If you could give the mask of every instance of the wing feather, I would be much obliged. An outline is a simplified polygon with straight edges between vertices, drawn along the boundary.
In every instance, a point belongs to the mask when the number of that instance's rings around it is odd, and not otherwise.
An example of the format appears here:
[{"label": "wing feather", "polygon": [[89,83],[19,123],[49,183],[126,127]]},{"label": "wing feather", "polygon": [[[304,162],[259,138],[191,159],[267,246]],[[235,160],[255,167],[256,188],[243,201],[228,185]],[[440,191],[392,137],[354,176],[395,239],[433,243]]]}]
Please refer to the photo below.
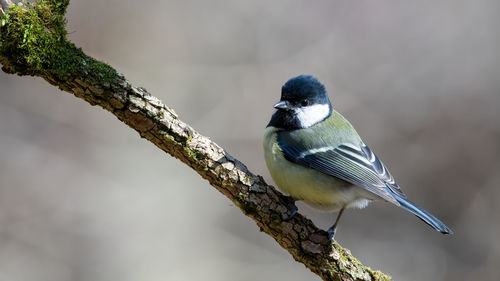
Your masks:
[{"label": "wing feather", "polygon": [[283,152],[286,159],[297,164],[320,171],[324,173],[344,180],[358,186],[362,187],[388,201],[397,205],[399,204],[392,194],[388,192],[386,188],[388,188],[400,197],[407,198],[401,190],[399,186],[395,183],[394,179],[385,166],[375,154],[362,142],[356,145],[348,143],[335,146],[322,143],[317,143],[312,147],[305,146],[303,142],[297,141],[289,135],[278,133],[278,143]]}]

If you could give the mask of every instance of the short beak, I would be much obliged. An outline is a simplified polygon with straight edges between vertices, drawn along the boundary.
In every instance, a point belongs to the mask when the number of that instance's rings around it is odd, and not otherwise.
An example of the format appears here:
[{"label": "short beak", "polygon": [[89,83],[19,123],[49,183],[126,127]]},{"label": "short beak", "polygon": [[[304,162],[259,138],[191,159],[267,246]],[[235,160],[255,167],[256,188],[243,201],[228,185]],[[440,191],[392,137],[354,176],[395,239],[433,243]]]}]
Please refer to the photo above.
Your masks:
[{"label": "short beak", "polygon": [[274,108],[278,109],[282,109],[285,110],[289,108],[289,105],[287,101],[280,101],[274,105]]}]

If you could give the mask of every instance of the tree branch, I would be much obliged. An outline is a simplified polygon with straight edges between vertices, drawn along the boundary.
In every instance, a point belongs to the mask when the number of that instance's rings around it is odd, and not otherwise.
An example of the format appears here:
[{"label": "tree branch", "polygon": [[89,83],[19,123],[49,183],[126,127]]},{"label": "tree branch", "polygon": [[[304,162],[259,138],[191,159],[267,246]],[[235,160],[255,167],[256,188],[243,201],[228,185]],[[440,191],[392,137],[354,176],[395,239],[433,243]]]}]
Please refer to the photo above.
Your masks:
[{"label": "tree branch", "polygon": [[3,16],[4,13],[7,12],[8,8],[8,6],[12,4],[12,1],[10,0],[0,0],[0,16]]},{"label": "tree branch", "polygon": [[192,168],[256,222],[261,230],[272,237],[298,261],[325,280],[390,280],[388,276],[364,266],[345,249],[335,242],[329,242],[327,233],[319,229],[309,220],[297,213],[290,221],[284,221],[291,211],[284,196],[278,191],[264,182],[263,178],[250,172],[244,164],[231,156],[223,149],[208,138],[201,135],[188,125],[180,120],[175,112],[149,93],[144,88],[132,86],[122,74],[118,73],[111,67],[88,56],[66,39],[65,20],[64,16],[69,0],[42,0],[31,4],[7,6],[11,4],[11,0],[1,0],[0,4],[4,12],[0,32],[0,62],[3,66],[2,70],[8,73],[41,77],[51,84],[86,101],[92,105],[98,105],[112,113],[120,120],[138,132],[140,136],[148,140],[164,151],[177,158]]}]

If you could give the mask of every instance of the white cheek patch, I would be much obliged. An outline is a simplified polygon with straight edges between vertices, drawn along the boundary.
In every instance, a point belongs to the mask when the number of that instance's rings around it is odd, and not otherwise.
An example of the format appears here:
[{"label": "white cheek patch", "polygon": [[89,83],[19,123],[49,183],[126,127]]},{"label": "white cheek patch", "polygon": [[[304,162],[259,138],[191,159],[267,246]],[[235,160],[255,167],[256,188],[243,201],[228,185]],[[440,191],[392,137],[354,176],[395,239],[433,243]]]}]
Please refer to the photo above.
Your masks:
[{"label": "white cheek patch", "polygon": [[313,105],[299,108],[296,109],[296,116],[299,121],[302,128],[306,128],[311,126],[321,121],[327,117],[330,113],[330,109],[328,104],[317,104]]}]

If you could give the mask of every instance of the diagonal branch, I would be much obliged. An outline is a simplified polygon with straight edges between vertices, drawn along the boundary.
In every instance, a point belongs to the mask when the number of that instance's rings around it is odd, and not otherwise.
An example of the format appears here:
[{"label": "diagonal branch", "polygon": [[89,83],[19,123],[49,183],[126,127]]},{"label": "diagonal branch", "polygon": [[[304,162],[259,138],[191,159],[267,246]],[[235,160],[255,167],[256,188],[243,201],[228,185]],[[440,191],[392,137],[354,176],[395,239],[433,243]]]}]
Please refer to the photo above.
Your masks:
[{"label": "diagonal branch", "polygon": [[9,5],[13,4],[11,0],[0,0],[0,16],[2,16],[6,11],[7,13],[8,7]]},{"label": "diagonal branch", "polygon": [[88,56],[66,39],[65,20],[64,16],[69,0],[40,0],[33,4],[13,5],[6,9],[11,0],[0,0],[2,10],[6,12],[2,17],[2,25],[0,29],[0,62],[5,72],[21,75],[40,76],[51,84],[86,101],[92,105],[98,105],[112,113],[120,120],[138,132],[140,136],[148,140],[164,151],[177,158],[192,168],[220,192],[226,196],[248,216],[254,220],[262,231],[271,236],[298,261],[325,280],[390,280],[388,276],[364,266],[345,249],[335,242],[329,242],[327,233],[319,229],[309,220],[297,213],[290,221],[283,221],[292,212],[284,196],[272,186],[267,185],[261,177],[250,172],[243,163],[232,157],[223,149],[208,138],[201,135],[188,125],[180,120],[175,112],[143,88],[132,86],[122,74],[118,73],[111,67]]}]

